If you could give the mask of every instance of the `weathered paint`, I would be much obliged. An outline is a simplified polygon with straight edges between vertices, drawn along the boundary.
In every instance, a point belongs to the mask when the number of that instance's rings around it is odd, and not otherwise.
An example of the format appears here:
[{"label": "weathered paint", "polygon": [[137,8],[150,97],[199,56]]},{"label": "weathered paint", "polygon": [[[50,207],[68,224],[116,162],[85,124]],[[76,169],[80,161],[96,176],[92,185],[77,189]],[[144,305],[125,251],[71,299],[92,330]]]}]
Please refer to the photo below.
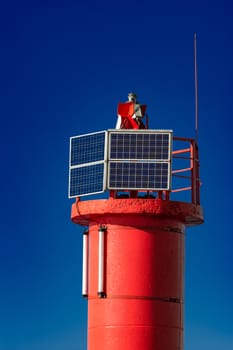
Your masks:
[{"label": "weathered paint", "polygon": [[160,218],[173,220],[181,222],[188,226],[195,226],[203,223],[203,211],[201,206],[191,203],[157,199],[116,199],[110,198],[108,199],[92,200],[83,202],[78,200],[72,206],[71,218],[74,223],[85,226],[96,224],[119,224],[126,225],[127,223],[126,218],[132,217],[134,223],[137,222],[140,227],[141,224],[141,220],[146,217],[151,220],[154,226],[154,220]]}]

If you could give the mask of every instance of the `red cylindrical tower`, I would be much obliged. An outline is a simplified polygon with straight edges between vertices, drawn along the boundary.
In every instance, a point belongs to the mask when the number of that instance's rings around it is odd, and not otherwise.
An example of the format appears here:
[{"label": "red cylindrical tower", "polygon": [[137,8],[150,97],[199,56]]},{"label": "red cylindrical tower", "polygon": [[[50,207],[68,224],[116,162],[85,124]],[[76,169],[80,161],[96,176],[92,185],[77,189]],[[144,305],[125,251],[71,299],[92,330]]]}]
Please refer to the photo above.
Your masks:
[{"label": "red cylindrical tower", "polygon": [[[183,308],[184,250],[185,230],[186,226],[194,226],[204,222],[199,193],[200,187],[198,149],[196,141],[192,139],[173,137],[170,130],[148,130],[148,119],[145,126],[142,121],[147,106],[139,104],[134,93],[130,93],[127,102],[118,105],[118,118],[115,132],[111,130],[71,138],[70,149],[70,170],[69,193],[71,198],[103,192],[108,189],[111,198],[82,201],[78,197],[72,207],[72,221],[77,224],[90,227],[85,232],[83,238],[83,281],[82,292],[88,299],[88,350],[183,350]],[[191,191],[191,202],[170,201],[171,193]],[[177,142],[182,142],[190,145],[182,149],[172,145]]]},{"label": "red cylindrical tower", "polygon": [[72,222],[89,227],[89,232],[85,232],[84,247],[84,284],[83,289],[88,299],[88,350],[183,350],[183,283],[185,227],[197,225],[203,222],[202,208],[198,204],[172,201],[167,199],[133,198],[122,199],[117,198],[82,201],[77,200],[72,207]]}]

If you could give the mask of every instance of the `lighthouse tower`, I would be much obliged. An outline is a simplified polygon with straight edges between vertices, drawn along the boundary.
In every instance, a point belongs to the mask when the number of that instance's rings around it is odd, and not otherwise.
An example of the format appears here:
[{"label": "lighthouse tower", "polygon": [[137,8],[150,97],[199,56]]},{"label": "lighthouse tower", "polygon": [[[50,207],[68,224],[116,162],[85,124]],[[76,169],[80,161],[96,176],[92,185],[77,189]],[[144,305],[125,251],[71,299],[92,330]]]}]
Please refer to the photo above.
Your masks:
[{"label": "lighthouse tower", "polygon": [[[185,228],[203,223],[203,213],[200,204],[200,190],[198,146],[194,139],[174,136],[172,130],[161,130],[149,129],[146,113],[146,106],[139,103],[135,94],[129,93],[127,102],[118,104],[116,128],[89,134],[70,137],[69,197],[77,199],[72,206],[71,218],[74,223],[84,226],[83,241],[83,270],[82,295],[88,299],[88,350],[183,350],[184,260]],[[95,194],[107,192],[104,199],[96,199]]]}]

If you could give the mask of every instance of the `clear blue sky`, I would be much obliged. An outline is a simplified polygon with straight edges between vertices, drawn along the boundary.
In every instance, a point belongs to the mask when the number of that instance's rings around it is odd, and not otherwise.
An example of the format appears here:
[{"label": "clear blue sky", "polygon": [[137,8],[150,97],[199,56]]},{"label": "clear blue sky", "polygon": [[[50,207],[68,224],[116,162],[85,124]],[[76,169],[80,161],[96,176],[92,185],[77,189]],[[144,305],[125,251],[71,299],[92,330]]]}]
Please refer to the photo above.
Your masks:
[{"label": "clear blue sky", "polygon": [[176,136],[194,136],[193,34],[196,30],[198,37],[199,92],[201,173],[202,181],[202,202],[205,212],[205,225],[187,230],[185,281],[185,350],[233,350],[233,288],[232,219],[233,215],[232,166],[233,63],[233,16],[232,1],[129,1],[23,1],[2,1],[0,7],[1,48],[0,61],[1,172],[0,271],[0,350],[86,350],[86,302],[81,296],[82,229],[70,222],[70,210],[72,201],[67,198],[69,136],[107,129],[115,127],[117,102],[125,101],[128,92],[132,90],[138,93],[141,102],[147,104],[151,127],[173,129]]}]

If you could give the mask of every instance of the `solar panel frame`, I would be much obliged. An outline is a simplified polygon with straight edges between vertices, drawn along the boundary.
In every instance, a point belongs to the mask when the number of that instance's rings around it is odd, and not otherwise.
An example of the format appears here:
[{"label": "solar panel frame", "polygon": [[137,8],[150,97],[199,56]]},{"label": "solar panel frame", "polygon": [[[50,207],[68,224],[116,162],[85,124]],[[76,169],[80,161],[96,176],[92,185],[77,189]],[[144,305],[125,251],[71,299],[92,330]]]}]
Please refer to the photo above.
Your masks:
[{"label": "solar panel frame", "polygon": [[[145,191],[149,190],[153,191],[166,190],[170,190],[170,178],[171,166],[170,162],[137,162],[123,161],[125,162],[110,161],[108,165],[108,181],[107,188],[113,190],[134,190]],[[112,165],[118,166],[118,171],[115,172],[116,180],[113,180],[113,177],[111,173],[112,169],[111,170]],[[162,174],[163,169],[159,168],[164,165],[167,166],[166,175]],[[136,167],[134,168],[135,173],[133,173],[128,169],[126,169],[127,165],[130,168]],[[146,186],[142,185],[146,183],[148,184]],[[154,167],[154,173],[152,167]],[[136,184],[133,187],[132,184]],[[143,166],[147,166],[147,168]],[[115,185],[113,184],[115,181]],[[144,174],[141,173],[144,172]]]},{"label": "solar panel frame", "polygon": [[[69,163],[69,167],[85,164],[93,163],[97,161],[101,161],[107,157],[106,143],[106,139],[107,131],[98,131],[100,132],[91,133],[80,135],[70,137],[70,142]],[[83,155],[83,159],[78,161],[77,159],[75,163],[72,160],[72,151],[75,147],[71,144],[78,140],[83,141],[90,139],[95,137],[97,139],[92,142],[87,142],[83,144],[87,147],[78,147],[79,145],[76,146],[77,150],[76,151],[82,150]],[[98,153],[98,144],[100,144],[100,140],[98,143],[97,138],[103,136],[104,136],[102,142],[104,141],[103,154],[102,158]],[[91,151],[91,146],[95,149],[93,150],[92,148],[92,152],[86,152],[90,149]],[[77,151],[76,158],[78,158],[78,153],[78,152]],[[94,150],[97,153],[93,153]]]},{"label": "solar panel frame", "polygon": [[[171,174],[172,146],[173,134],[172,130],[155,130],[151,129],[145,130],[133,130],[125,129],[117,130],[109,130],[108,145],[108,171],[107,188],[110,190],[150,190],[154,191],[163,190],[171,190]],[[148,186],[139,186],[125,185],[124,181],[118,181],[118,185],[112,185],[111,177],[112,175],[111,167],[113,163],[117,163],[123,168],[125,164],[147,164],[149,168],[149,164],[154,164],[155,168],[161,164],[167,164],[167,168],[166,181],[163,182],[165,174],[163,177],[156,177],[157,182],[165,183],[166,182],[166,186],[150,186],[151,182],[148,178]],[[141,153],[136,150],[135,155],[130,158],[130,155],[134,155],[134,151],[130,151],[128,146],[128,150],[126,153],[124,144],[121,151],[123,156],[117,157],[119,154],[118,150],[117,150],[118,154],[112,156],[112,135],[117,135],[133,135],[134,138],[142,139],[142,135],[150,135],[140,141]],[[164,159],[155,155],[156,147],[154,146],[153,152],[150,152],[150,138],[153,142],[153,137],[157,135],[162,136],[166,135],[167,139],[167,144],[168,148],[166,152],[166,157]],[[144,149],[148,146],[148,150],[146,158],[144,154]],[[118,149],[119,145],[116,141],[115,148]],[[136,177],[135,178],[135,184],[138,184]],[[161,144],[162,148],[164,146],[162,142]],[[132,175],[130,174],[126,175],[126,177]],[[118,175],[116,171],[116,176],[121,177]],[[128,151],[128,155],[124,156]],[[152,177],[156,175],[153,173]],[[136,136],[140,134],[140,137]],[[138,145],[135,147],[138,148]],[[134,144],[132,148],[133,150]],[[140,154],[142,155],[140,158]]]},{"label": "solar panel frame", "polygon": [[[108,130],[109,134],[108,141],[108,157],[109,161],[114,160],[135,160],[152,161],[150,160],[161,161],[171,161],[172,138],[173,134],[172,130],[155,130],[151,129],[135,130],[123,129],[115,130],[117,129]],[[147,135],[150,137],[157,136],[168,136],[168,140],[167,145],[168,145],[167,154],[167,158],[155,157],[147,157],[143,156],[144,151],[148,146],[150,148],[149,144],[150,140],[142,140],[139,144],[142,149],[142,157],[137,156],[133,157],[129,155],[128,157],[124,156],[119,156],[119,154],[114,157],[112,155],[112,147],[113,149],[112,140],[112,136],[119,135],[123,140],[124,135],[132,135],[135,139]],[[124,144],[122,150],[122,155],[127,153]],[[137,152],[138,144],[135,144],[136,150],[135,154],[140,153]],[[156,148],[154,145],[154,152]],[[155,146],[159,147],[159,144]],[[118,150],[120,148],[118,144]],[[128,153],[132,153],[133,149],[132,151]],[[163,144],[160,145],[163,147]]]},{"label": "solar panel frame", "polygon": [[[68,195],[69,198],[73,198],[101,193],[102,193],[106,190],[107,176],[106,178],[107,170],[107,131],[101,131],[99,132],[86,134],[82,135],[74,136],[70,138],[69,166],[69,172]],[[101,182],[102,186],[101,190],[99,190],[100,181],[98,184],[98,190],[94,190],[85,192],[77,191],[73,193],[72,188],[73,190],[72,183],[72,172],[74,173],[75,169],[79,169],[75,172],[81,171],[85,169],[90,169],[96,166],[101,165],[99,164],[103,164],[103,178]],[[92,158],[90,156],[86,157],[86,162],[78,161],[76,165],[72,161],[72,152],[73,140],[83,138],[82,140],[97,136],[97,137],[102,135],[104,136],[102,141],[105,141],[102,143],[103,147],[101,151],[103,156],[101,160],[99,156]],[[89,147],[92,151],[88,153],[95,155],[94,150],[95,152],[97,147],[98,143],[94,142],[94,143],[89,142]],[[92,183],[86,184],[86,188],[91,188]],[[87,180],[90,180],[90,176],[86,175]],[[93,144],[95,147],[93,151]],[[78,188],[78,184],[76,187]],[[84,186],[84,184],[81,185]],[[85,154],[84,157],[85,159]]]},{"label": "solar panel frame", "polygon": [[[102,193],[106,190],[106,169],[107,165],[106,162],[98,162],[94,164],[93,163],[78,167],[74,167],[70,169],[69,180],[69,198],[74,198]],[[87,178],[89,182],[83,182],[82,179]],[[73,177],[71,173],[77,172]],[[101,165],[103,167],[101,171],[99,169]],[[72,182],[75,176],[75,183]],[[97,178],[101,176],[101,180]]]}]

